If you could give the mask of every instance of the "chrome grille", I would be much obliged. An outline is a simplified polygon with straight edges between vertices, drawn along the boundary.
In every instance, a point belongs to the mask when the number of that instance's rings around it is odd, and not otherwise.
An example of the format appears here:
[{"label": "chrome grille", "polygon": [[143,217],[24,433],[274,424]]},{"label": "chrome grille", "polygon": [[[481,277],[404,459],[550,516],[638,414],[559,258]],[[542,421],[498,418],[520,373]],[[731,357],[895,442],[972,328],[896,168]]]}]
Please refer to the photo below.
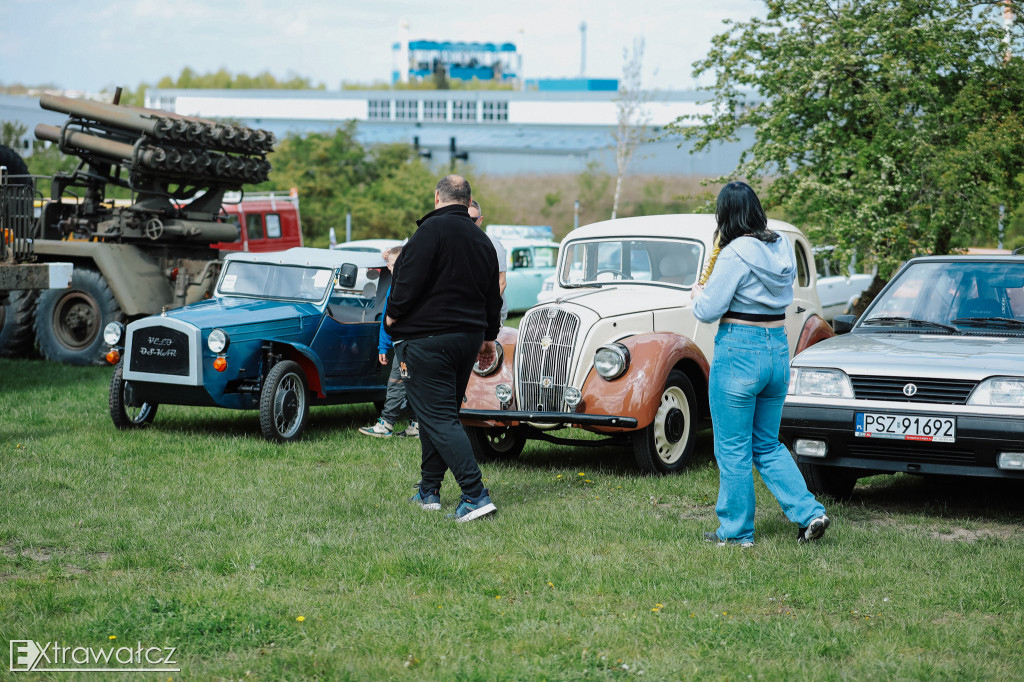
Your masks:
[{"label": "chrome grille", "polygon": [[555,307],[535,309],[528,313],[521,323],[517,348],[516,367],[518,387],[518,409],[532,411],[569,411],[563,400],[564,391],[569,379],[580,322],[578,316]]},{"label": "chrome grille", "polygon": [[[856,399],[898,401],[943,404],[965,404],[976,385],[975,381],[961,380],[902,377],[850,376]],[[903,388],[912,383],[916,388],[916,393],[911,396],[905,394]]]}]

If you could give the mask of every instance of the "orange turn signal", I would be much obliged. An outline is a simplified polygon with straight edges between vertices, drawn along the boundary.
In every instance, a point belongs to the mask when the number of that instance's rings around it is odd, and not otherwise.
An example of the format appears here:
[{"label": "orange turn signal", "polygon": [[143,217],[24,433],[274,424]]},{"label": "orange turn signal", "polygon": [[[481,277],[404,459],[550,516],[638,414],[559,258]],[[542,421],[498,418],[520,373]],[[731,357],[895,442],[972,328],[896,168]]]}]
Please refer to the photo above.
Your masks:
[{"label": "orange turn signal", "polygon": [[224,372],[227,368],[227,363],[226,358],[222,357],[218,357],[214,360],[213,365],[214,369],[219,372]]},{"label": "orange turn signal", "polygon": [[111,349],[105,356],[108,363],[116,365],[119,361],[121,356],[119,352],[115,349]]}]

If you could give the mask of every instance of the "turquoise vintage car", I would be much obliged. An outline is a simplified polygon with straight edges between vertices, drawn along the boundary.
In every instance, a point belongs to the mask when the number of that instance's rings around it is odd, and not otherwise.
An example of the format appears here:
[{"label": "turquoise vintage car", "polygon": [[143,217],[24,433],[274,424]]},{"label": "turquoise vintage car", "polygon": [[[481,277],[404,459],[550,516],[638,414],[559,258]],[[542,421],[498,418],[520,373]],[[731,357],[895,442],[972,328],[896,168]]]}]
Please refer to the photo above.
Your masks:
[{"label": "turquoise vintage car", "polygon": [[507,285],[504,293],[510,312],[522,312],[536,305],[538,295],[541,291],[545,280],[556,272],[559,243],[552,241],[526,240],[501,240],[507,254]]},{"label": "turquoise vintage car", "polygon": [[[390,274],[379,254],[304,248],[295,248],[278,253],[235,253],[226,258],[212,299],[131,322],[127,327],[113,321],[104,330],[105,340],[111,347],[107,360],[117,364],[110,385],[109,404],[112,421],[119,430],[150,425],[160,404],[211,406],[259,411],[262,434],[271,441],[292,441],[301,438],[311,405],[370,402],[383,406],[389,371],[377,361],[380,318]],[[380,279],[380,286],[353,288],[364,278]]]}]

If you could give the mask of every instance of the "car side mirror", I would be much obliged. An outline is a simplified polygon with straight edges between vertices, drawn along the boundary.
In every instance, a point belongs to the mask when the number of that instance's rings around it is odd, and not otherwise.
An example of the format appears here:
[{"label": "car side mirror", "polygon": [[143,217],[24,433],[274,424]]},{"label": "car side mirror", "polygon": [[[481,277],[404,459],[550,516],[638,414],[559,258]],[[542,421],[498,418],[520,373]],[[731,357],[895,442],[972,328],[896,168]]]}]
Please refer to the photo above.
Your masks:
[{"label": "car side mirror", "polygon": [[849,333],[852,329],[858,317],[854,315],[838,315],[834,317],[832,325],[834,331],[837,335],[842,334]]},{"label": "car side mirror", "polygon": [[338,285],[342,288],[353,288],[356,282],[358,274],[358,268],[355,264],[345,263],[341,267],[338,279]]}]

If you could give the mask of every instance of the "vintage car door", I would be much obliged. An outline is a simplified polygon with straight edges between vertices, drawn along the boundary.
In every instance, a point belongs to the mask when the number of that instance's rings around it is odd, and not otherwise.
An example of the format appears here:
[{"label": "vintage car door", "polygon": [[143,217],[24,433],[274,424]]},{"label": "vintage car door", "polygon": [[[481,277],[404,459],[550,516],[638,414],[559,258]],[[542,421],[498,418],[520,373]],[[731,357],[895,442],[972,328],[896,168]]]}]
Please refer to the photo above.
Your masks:
[{"label": "vintage car door", "polygon": [[385,384],[390,368],[380,364],[377,359],[380,322],[374,306],[374,300],[354,292],[336,292],[332,294],[325,314],[311,346],[323,363],[328,391],[354,387],[371,387]]},{"label": "vintage car door", "polygon": [[787,310],[786,321],[786,329],[791,355],[795,355],[796,346],[807,321],[820,307],[815,286],[815,272],[809,244],[803,236],[792,232],[785,233],[793,246],[797,272],[794,284],[794,300]]}]

